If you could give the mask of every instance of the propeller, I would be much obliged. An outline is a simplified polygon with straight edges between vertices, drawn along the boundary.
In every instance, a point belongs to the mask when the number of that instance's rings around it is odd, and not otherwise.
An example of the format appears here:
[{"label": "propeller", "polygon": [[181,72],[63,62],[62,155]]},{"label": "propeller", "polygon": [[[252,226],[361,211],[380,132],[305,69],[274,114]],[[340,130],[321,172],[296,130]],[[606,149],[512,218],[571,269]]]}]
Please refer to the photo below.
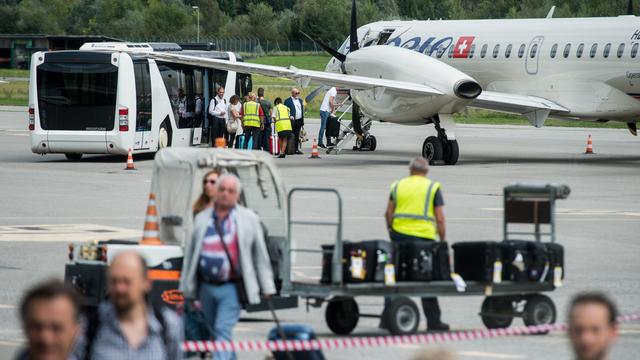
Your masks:
[{"label": "propeller", "polygon": [[[350,44],[349,51],[351,54],[359,49],[359,44],[357,32],[358,27],[357,24],[357,15],[356,0],[352,0],[351,16],[350,23],[350,33],[349,40]],[[344,64],[347,58],[347,55],[341,53],[327,45],[321,41],[301,31],[302,34],[318,45],[328,53],[341,62],[341,69],[343,74],[346,74],[346,70]],[[352,122],[354,131],[357,136],[360,140],[363,136],[362,128],[360,118],[360,109],[358,104],[354,101],[352,103]],[[309,96],[315,97],[322,87],[313,91]]]}]

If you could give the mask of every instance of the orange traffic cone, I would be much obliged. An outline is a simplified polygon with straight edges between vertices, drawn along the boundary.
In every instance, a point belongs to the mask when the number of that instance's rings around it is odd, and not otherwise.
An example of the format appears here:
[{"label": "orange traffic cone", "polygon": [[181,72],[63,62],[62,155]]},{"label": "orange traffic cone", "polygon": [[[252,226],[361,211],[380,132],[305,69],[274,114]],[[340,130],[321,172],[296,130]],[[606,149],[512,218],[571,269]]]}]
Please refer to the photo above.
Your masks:
[{"label": "orange traffic cone", "polygon": [[142,241],[141,239],[140,244],[149,245],[161,245],[162,243],[159,237],[159,228],[155,194],[150,193],[149,198],[144,227]]},{"label": "orange traffic cone", "polygon": [[589,134],[585,154],[594,154],[593,150],[593,146],[591,134]]},{"label": "orange traffic cone", "polygon": [[309,158],[312,159],[320,159],[318,148],[317,140],[314,138],[312,146],[311,155]]},{"label": "orange traffic cone", "polygon": [[135,170],[134,164],[133,161],[132,151],[130,148],[128,151],[127,161],[125,170]]},{"label": "orange traffic cone", "polygon": [[226,146],[226,139],[222,137],[219,137],[215,139],[215,147],[218,148],[225,148]]}]

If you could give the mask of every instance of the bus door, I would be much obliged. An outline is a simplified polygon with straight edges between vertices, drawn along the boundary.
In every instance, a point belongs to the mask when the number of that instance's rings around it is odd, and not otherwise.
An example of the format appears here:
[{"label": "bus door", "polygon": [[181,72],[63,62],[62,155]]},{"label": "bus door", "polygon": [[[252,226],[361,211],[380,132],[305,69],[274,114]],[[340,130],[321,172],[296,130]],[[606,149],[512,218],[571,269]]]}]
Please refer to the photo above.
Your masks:
[{"label": "bus door", "polygon": [[148,60],[145,59],[134,62],[134,67],[136,94],[135,134],[134,143],[134,150],[150,149],[151,140],[152,118],[152,98],[150,73]]},{"label": "bus door", "polygon": [[172,129],[171,146],[197,146],[201,144],[202,125],[206,112],[206,107],[204,103],[204,92],[203,87],[205,71],[201,68],[188,65],[165,63],[159,63],[158,66],[172,107],[175,125]]}]

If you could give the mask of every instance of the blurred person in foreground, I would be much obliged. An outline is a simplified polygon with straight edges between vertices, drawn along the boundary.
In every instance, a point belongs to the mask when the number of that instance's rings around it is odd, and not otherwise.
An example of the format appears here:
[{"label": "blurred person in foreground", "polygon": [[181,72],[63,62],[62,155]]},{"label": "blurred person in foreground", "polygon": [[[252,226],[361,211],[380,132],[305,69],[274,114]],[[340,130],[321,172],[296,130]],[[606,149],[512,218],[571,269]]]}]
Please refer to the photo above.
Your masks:
[{"label": "blurred person in foreground", "polygon": [[20,312],[23,328],[27,343],[26,348],[20,352],[16,358],[18,360],[77,360],[73,353],[76,340],[80,330],[80,307],[78,297],[74,289],[58,280],[50,280],[35,286],[28,290],[21,301]]},{"label": "blurred person in foreground", "polygon": [[123,251],[114,256],[108,271],[108,287],[109,299],[101,303],[96,314],[89,317],[83,343],[83,359],[100,360],[118,360],[139,359],[172,360],[182,358],[183,329],[180,319],[173,311],[164,306],[154,305],[149,301],[148,294],[151,289],[151,281],[148,277],[146,263],[140,254],[132,251]]},{"label": "blurred person in foreground", "polygon": [[[216,341],[232,341],[233,328],[239,320],[241,308],[248,304],[260,304],[262,295],[268,299],[276,292],[270,260],[267,250],[259,217],[252,211],[238,204],[241,192],[240,180],[232,174],[223,174],[217,180],[214,207],[203,210],[195,218],[192,236],[185,249],[180,285],[186,301],[199,300],[210,332]],[[214,355],[214,359],[236,359],[236,354],[229,352],[219,352]]]},{"label": "blurred person in foreground", "polygon": [[570,305],[569,314],[568,334],[575,356],[575,360],[605,360],[609,359],[608,355],[611,347],[616,340],[618,336],[617,310],[615,304],[606,295],[599,293],[583,293],[574,297]]},{"label": "blurred person in foreground", "polygon": [[214,204],[216,192],[216,181],[220,175],[220,171],[216,169],[208,171],[203,178],[203,190],[201,194],[196,201],[193,206],[193,215],[196,216],[197,214],[205,209],[214,207]]}]

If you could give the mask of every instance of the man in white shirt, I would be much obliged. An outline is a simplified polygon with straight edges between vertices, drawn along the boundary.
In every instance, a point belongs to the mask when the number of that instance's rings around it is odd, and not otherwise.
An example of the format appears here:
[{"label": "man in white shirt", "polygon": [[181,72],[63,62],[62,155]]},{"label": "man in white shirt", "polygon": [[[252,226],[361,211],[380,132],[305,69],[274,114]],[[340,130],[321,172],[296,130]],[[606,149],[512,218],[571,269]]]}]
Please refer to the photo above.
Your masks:
[{"label": "man in white shirt", "polygon": [[217,95],[210,101],[209,108],[208,112],[211,117],[209,126],[210,128],[210,145],[214,144],[216,138],[226,138],[226,115],[227,105],[225,97],[224,99],[225,90],[222,86],[217,89]]},{"label": "man in white shirt", "polygon": [[304,125],[304,105],[302,99],[300,99],[300,90],[294,87],[291,92],[291,96],[284,101],[284,105],[288,107],[290,111],[290,117],[292,121],[293,134],[294,138],[295,154],[303,154],[300,149],[300,133],[301,129]]},{"label": "man in white shirt", "polygon": [[[318,146],[325,149],[325,145],[323,143],[323,139],[325,131],[329,117],[334,115],[335,111],[335,99],[337,94],[337,90],[335,87],[331,87],[326,93],[320,108],[320,115],[321,123],[318,138]],[[327,145],[332,146],[329,135],[327,133]]]}]

